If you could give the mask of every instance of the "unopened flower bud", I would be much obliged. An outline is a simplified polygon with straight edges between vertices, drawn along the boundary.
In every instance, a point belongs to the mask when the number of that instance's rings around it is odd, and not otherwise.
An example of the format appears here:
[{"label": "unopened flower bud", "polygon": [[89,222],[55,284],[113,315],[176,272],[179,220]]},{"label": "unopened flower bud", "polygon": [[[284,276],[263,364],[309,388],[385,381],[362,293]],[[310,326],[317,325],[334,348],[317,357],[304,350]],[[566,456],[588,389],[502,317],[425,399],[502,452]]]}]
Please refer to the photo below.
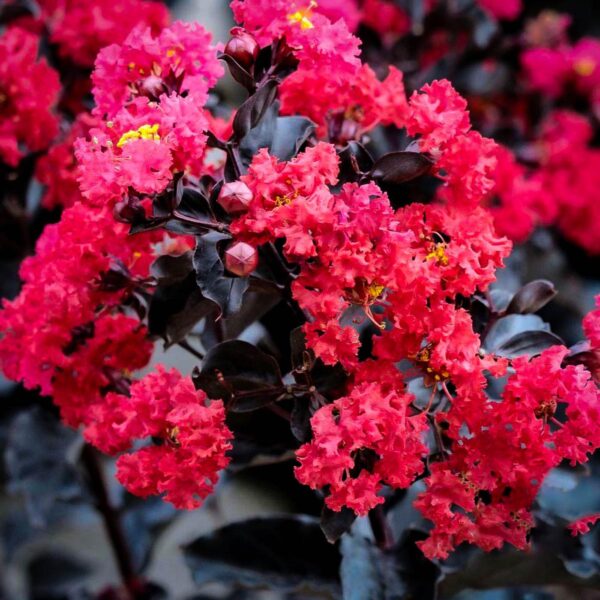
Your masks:
[{"label": "unopened flower bud", "polygon": [[232,57],[243,67],[247,69],[253,65],[258,55],[260,48],[255,38],[249,33],[241,27],[233,27],[230,32],[231,37],[224,49],[224,54]]},{"label": "unopened flower bud", "polygon": [[230,272],[241,277],[249,275],[257,267],[258,261],[258,253],[254,247],[244,242],[236,242],[229,247],[225,253],[225,267]]},{"label": "unopened flower bud", "polygon": [[249,205],[253,197],[252,192],[245,183],[238,181],[226,183],[222,186],[219,195],[218,202],[227,213],[232,214],[239,214],[247,211]]}]

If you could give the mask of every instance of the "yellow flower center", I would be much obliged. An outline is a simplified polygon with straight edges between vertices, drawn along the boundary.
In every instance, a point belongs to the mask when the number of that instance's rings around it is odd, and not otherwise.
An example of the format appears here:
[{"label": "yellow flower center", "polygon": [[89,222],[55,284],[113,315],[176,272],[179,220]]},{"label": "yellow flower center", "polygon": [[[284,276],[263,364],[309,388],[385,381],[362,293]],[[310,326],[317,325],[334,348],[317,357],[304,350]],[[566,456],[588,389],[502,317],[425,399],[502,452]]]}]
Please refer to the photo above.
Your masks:
[{"label": "yellow flower center", "polygon": [[311,0],[309,5],[306,8],[298,10],[288,15],[288,20],[293,24],[298,23],[301,29],[312,29],[314,26],[310,19],[312,13],[312,9],[316,7],[318,3],[314,0]]},{"label": "yellow flower center", "polygon": [[367,286],[367,292],[370,300],[374,301],[384,292],[385,286],[376,283],[372,283]]},{"label": "yellow flower center", "polygon": [[445,252],[446,243],[437,243],[433,245],[433,249],[426,256],[426,260],[435,260],[439,264],[443,266],[447,266],[449,262],[448,258]]},{"label": "yellow flower center", "polygon": [[442,367],[440,371],[435,370],[429,365],[433,348],[433,344],[429,344],[422,348],[413,356],[410,357],[423,368],[426,374],[425,379],[425,385],[428,386],[436,383],[445,381],[450,378],[450,374],[445,367]]},{"label": "yellow flower center", "polygon": [[122,135],[117,143],[117,147],[121,148],[129,142],[142,139],[147,140],[159,141],[160,137],[158,133],[159,124],[144,124],[136,130],[131,130],[126,132]]},{"label": "yellow flower center", "polygon": [[[291,191],[283,195],[279,194],[275,196],[274,201],[276,207],[279,207],[291,204],[293,200],[297,198],[299,194],[298,190],[292,189]],[[289,178],[284,181],[288,186],[293,187],[293,181]]]},{"label": "yellow flower center", "polygon": [[596,67],[596,63],[593,59],[589,58],[583,58],[574,62],[574,69],[577,74],[583,77],[589,76],[595,71]]}]

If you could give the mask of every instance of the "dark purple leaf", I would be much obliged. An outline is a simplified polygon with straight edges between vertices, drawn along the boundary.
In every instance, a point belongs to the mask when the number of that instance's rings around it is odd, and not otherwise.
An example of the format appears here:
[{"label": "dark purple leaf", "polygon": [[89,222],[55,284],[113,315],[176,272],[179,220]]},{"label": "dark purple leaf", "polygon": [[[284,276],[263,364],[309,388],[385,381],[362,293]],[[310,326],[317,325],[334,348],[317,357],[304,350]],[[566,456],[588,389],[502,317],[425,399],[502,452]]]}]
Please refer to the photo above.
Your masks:
[{"label": "dark purple leaf", "polygon": [[506,310],[507,313],[513,313],[524,314],[535,313],[548,303],[557,293],[556,289],[550,281],[544,280],[536,280],[526,284],[514,295]]},{"label": "dark purple leaf", "polygon": [[362,173],[369,172],[373,166],[373,159],[365,147],[357,141],[351,141],[337,153],[340,159],[340,180],[345,181],[357,181]]},{"label": "dark purple leaf", "polygon": [[221,259],[219,248],[221,244],[231,239],[228,235],[215,232],[211,232],[197,238],[197,245],[194,254],[193,262],[196,275],[196,282],[203,296],[212,301],[219,307],[219,316],[228,316],[235,313],[240,309],[243,297],[249,285],[248,277],[232,277],[226,274],[224,265]]},{"label": "dark purple leaf", "polygon": [[544,350],[555,345],[563,345],[564,343],[560,337],[548,331],[526,331],[516,335],[503,343],[496,349],[495,354],[502,356],[512,358],[522,355],[534,356],[539,354]]},{"label": "dark purple leaf", "polygon": [[483,344],[486,350],[493,352],[516,335],[524,332],[537,331],[550,331],[550,326],[537,315],[516,315],[512,314],[498,319],[492,326],[483,341]]},{"label": "dark purple leaf", "polygon": [[275,359],[251,344],[240,340],[230,340],[213,347],[206,355],[200,371],[195,373],[193,378],[196,386],[202,389],[212,398],[232,399],[230,409],[239,412],[256,410],[275,401],[285,392],[279,367]]},{"label": "dark purple leaf", "polygon": [[167,285],[183,280],[193,271],[193,253],[190,251],[178,256],[164,255],[155,260],[151,267],[151,275],[155,277],[160,284]]},{"label": "dark purple leaf", "polygon": [[240,106],[233,120],[233,129],[236,139],[241,140],[252,129],[258,124],[265,113],[275,100],[277,95],[277,80],[271,79],[266,82]]},{"label": "dark purple leaf", "polygon": [[377,160],[373,166],[370,173],[371,177],[386,183],[392,183],[397,184],[409,181],[426,174],[429,172],[433,164],[431,160],[423,154],[415,152],[404,152],[403,151],[387,153]]},{"label": "dark purple leaf", "polygon": [[228,525],[209,534],[198,538],[183,548],[185,559],[198,586],[210,583],[236,583],[244,587],[258,587],[292,592],[301,589],[305,592],[311,590],[335,596],[339,596],[338,571],[340,558],[337,549],[326,541],[315,518],[302,516],[285,516],[269,518],[256,518]]},{"label": "dark purple leaf", "polygon": [[324,504],[321,515],[320,526],[328,542],[333,543],[337,542],[343,534],[349,530],[356,519],[356,515],[353,510],[343,506],[342,511],[333,511]]},{"label": "dark purple leaf", "polygon": [[152,296],[150,303],[148,319],[148,327],[151,335],[162,337],[168,346],[184,339],[201,319],[212,313],[216,313],[218,308],[216,304],[203,296],[197,286],[193,270],[183,279],[159,285]]},{"label": "dark purple leaf", "polygon": [[256,85],[252,77],[245,68],[240,65],[232,56],[223,53],[219,53],[218,58],[225,61],[233,78],[250,92],[254,90]]},{"label": "dark purple leaf", "polygon": [[267,148],[270,154],[276,156],[279,160],[286,161],[294,157],[310,136],[314,133],[315,125],[312,121],[304,117],[296,116],[278,117],[279,102],[274,102],[265,113],[258,125],[248,132],[240,142],[239,147],[239,152],[243,165],[247,167],[257,152],[262,148]]}]

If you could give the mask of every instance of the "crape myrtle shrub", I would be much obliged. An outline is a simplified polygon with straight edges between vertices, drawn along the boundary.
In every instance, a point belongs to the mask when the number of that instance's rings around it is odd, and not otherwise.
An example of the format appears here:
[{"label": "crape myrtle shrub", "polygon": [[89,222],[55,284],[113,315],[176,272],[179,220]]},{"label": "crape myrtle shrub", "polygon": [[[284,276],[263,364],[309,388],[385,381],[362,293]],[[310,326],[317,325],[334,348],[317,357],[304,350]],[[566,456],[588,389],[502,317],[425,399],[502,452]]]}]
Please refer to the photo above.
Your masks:
[{"label": "crape myrtle shrub", "polygon": [[[233,0],[234,27],[227,42],[217,45],[199,23],[171,22],[164,4],[141,0],[84,3],[66,0],[3,2],[0,42],[0,156],[4,301],[0,317],[0,364],[6,377],[23,385],[6,393],[4,438],[7,481],[26,501],[34,526],[66,518],[64,505],[94,504],[104,521],[123,580],[100,597],[147,598],[168,594],[172,581],[151,581],[143,574],[159,532],[182,510],[198,509],[216,494],[228,494],[227,481],[246,470],[248,479],[274,478],[298,511],[234,523],[189,541],[182,550],[197,584],[224,582],[237,591],[260,587],[346,598],[452,597],[468,588],[527,586],[561,585],[570,590],[600,585],[595,521],[600,518],[594,453],[600,445],[600,305],[594,310],[594,271],[600,251],[600,151],[594,146],[600,110],[600,42],[593,35],[595,4],[583,1],[566,13],[550,2],[405,0]],[[80,586],[85,570],[70,557],[55,558],[54,578],[39,575],[40,556],[29,565],[30,597],[95,597]],[[196,365],[191,374],[150,361],[157,342],[189,353]],[[7,557],[34,531],[13,523],[5,538]],[[230,107],[219,90],[225,76],[246,93],[242,102]],[[122,488],[115,502],[101,468],[112,464]]]}]

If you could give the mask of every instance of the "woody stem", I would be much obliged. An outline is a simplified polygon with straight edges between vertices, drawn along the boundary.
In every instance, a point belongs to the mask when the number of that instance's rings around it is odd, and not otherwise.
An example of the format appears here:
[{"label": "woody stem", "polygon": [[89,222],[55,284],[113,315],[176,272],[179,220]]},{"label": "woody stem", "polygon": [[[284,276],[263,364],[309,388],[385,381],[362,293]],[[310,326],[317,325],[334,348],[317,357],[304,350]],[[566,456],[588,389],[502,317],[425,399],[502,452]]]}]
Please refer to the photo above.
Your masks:
[{"label": "woody stem", "polygon": [[392,531],[387,519],[382,505],[378,505],[369,512],[368,517],[375,540],[378,547],[383,550],[389,550],[393,547],[394,543]]},{"label": "woody stem", "polygon": [[87,473],[90,487],[95,499],[96,508],[101,515],[120,574],[124,586],[128,593],[128,597],[132,600],[138,597],[139,589],[139,580],[135,571],[131,554],[122,526],[119,513],[111,504],[102,467],[99,460],[95,449],[87,443],[82,450],[82,460]]}]

